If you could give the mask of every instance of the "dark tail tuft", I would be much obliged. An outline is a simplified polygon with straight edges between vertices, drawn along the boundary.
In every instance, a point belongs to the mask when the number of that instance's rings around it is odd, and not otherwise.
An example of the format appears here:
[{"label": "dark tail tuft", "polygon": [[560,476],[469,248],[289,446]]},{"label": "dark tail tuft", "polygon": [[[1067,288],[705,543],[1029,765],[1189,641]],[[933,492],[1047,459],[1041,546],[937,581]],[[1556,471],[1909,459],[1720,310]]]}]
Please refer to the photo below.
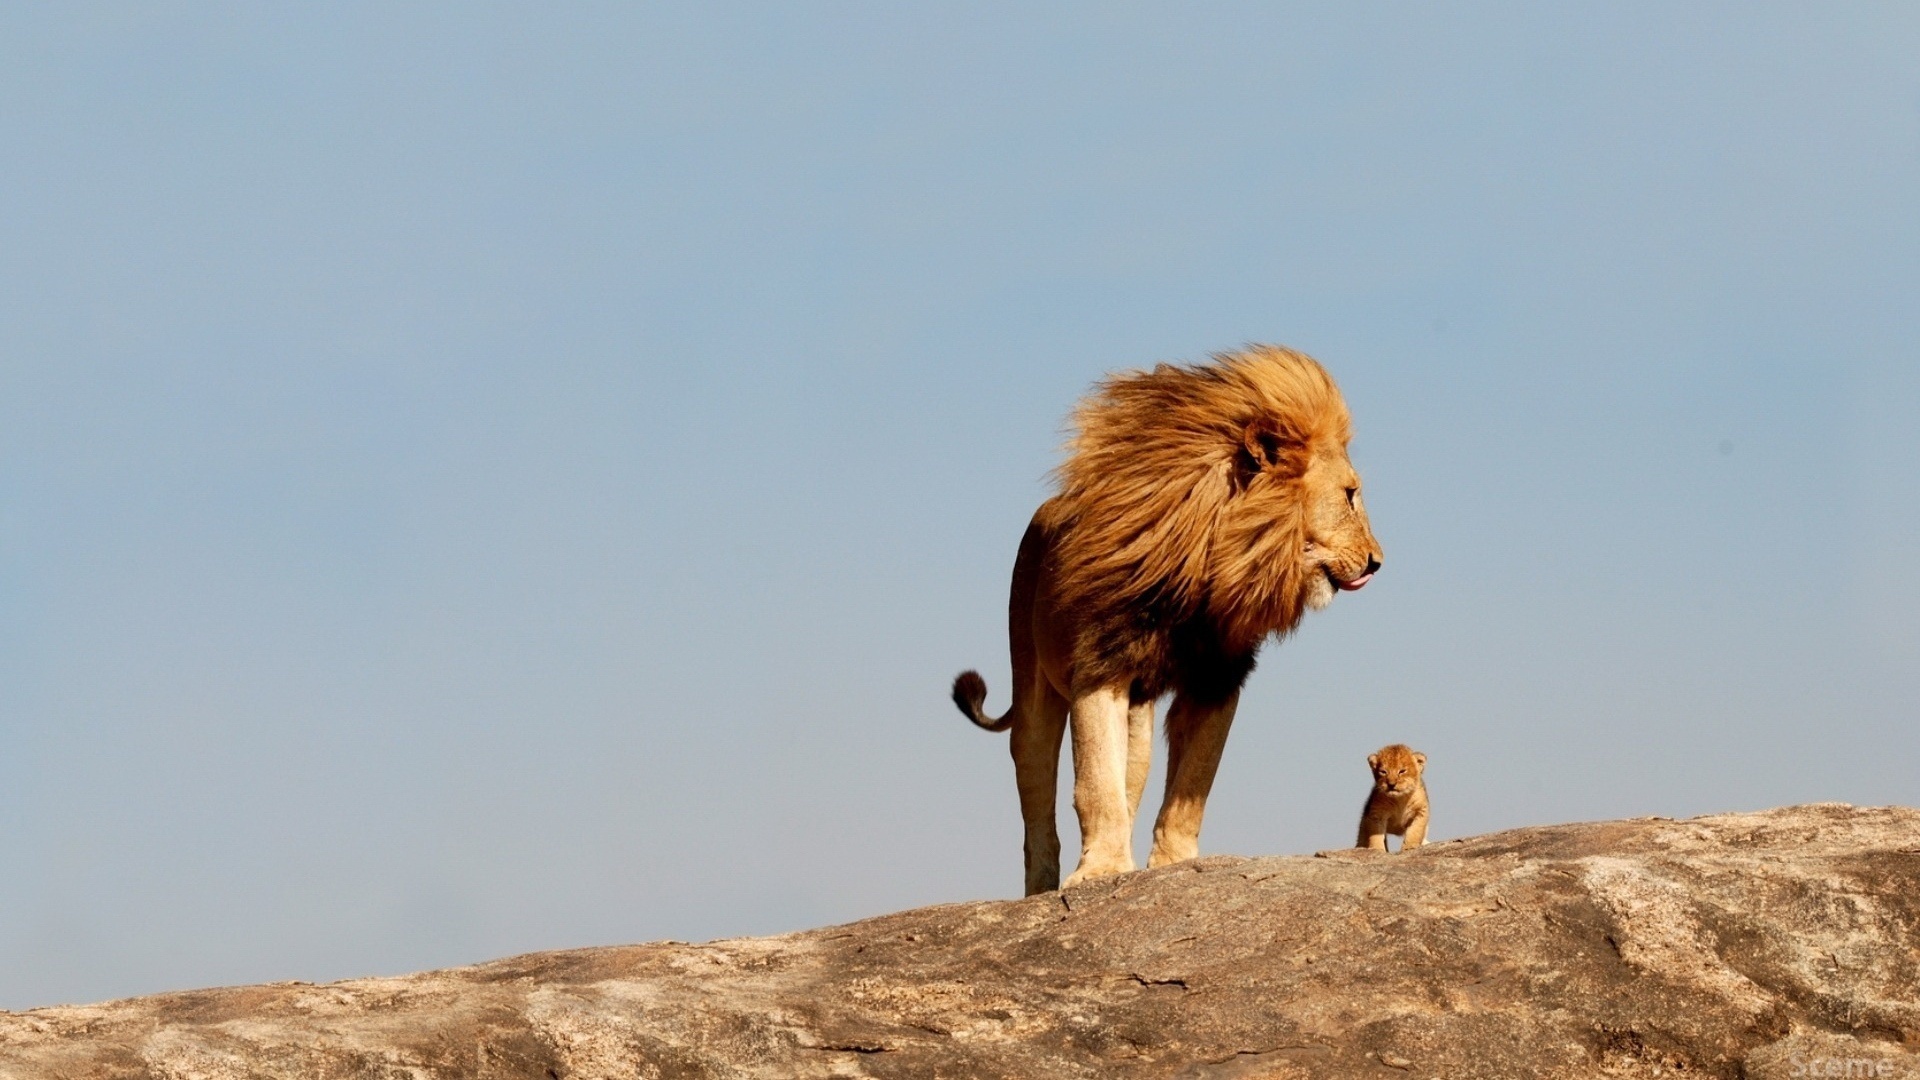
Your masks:
[{"label": "dark tail tuft", "polygon": [[1014,710],[1009,709],[1006,715],[997,720],[986,715],[983,711],[988,687],[977,671],[967,670],[955,678],[952,689],[952,698],[958,708],[979,727],[989,731],[1006,731],[1011,725]]}]

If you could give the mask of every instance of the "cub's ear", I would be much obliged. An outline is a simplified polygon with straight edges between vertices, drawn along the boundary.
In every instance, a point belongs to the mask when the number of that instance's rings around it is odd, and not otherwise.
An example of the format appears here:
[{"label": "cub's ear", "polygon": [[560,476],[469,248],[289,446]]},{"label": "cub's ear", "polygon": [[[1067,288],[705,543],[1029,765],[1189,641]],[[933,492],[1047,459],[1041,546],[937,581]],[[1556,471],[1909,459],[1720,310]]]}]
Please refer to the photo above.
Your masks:
[{"label": "cub's ear", "polygon": [[1427,762],[1427,758],[1424,753],[1416,752],[1413,756],[1418,766],[1423,769]]},{"label": "cub's ear", "polygon": [[1380,760],[1379,755],[1377,753],[1368,755],[1368,764],[1371,769],[1378,769]]}]

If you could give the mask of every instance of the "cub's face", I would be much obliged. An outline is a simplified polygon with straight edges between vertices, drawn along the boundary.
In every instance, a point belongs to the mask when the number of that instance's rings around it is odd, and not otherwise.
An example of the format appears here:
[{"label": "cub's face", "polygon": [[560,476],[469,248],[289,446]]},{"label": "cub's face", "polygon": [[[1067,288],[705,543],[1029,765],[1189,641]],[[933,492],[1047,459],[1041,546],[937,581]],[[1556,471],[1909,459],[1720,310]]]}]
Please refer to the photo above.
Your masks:
[{"label": "cub's face", "polygon": [[1427,756],[1400,744],[1393,744],[1368,757],[1376,790],[1387,795],[1404,796],[1412,793],[1420,782]]},{"label": "cub's face", "polygon": [[1303,478],[1306,499],[1304,560],[1308,571],[1306,601],[1311,609],[1325,608],[1338,591],[1354,591],[1364,586],[1383,562],[1383,552],[1372,534],[1362,498],[1360,480],[1343,447],[1332,447],[1315,454]]}]

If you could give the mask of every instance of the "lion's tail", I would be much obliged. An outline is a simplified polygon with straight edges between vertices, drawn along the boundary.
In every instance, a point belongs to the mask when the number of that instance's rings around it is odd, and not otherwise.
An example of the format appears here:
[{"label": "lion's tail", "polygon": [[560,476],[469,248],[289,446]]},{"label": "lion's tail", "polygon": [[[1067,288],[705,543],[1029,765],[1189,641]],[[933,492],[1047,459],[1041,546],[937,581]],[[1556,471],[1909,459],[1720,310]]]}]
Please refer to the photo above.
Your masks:
[{"label": "lion's tail", "polygon": [[1011,706],[1006,714],[996,720],[983,711],[988,687],[978,671],[967,670],[955,678],[952,689],[952,698],[958,708],[975,724],[986,731],[1003,732],[1012,726],[1015,709]]}]

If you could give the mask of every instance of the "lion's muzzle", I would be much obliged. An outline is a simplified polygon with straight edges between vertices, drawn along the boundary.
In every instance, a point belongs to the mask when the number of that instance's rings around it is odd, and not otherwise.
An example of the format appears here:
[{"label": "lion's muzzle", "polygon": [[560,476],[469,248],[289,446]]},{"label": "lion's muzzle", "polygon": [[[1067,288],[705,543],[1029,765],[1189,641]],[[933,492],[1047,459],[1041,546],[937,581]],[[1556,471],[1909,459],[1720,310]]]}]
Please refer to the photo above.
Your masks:
[{"label": "lion's muzzle", "polygon": [[1356,591],[1365,586],[1380,568],[1381,563],[1378,557],[1370,555],[1365,569],[1361,574],[1347,581],[1341,581],[1335,578],[1334,583],[1341,591]]}]

